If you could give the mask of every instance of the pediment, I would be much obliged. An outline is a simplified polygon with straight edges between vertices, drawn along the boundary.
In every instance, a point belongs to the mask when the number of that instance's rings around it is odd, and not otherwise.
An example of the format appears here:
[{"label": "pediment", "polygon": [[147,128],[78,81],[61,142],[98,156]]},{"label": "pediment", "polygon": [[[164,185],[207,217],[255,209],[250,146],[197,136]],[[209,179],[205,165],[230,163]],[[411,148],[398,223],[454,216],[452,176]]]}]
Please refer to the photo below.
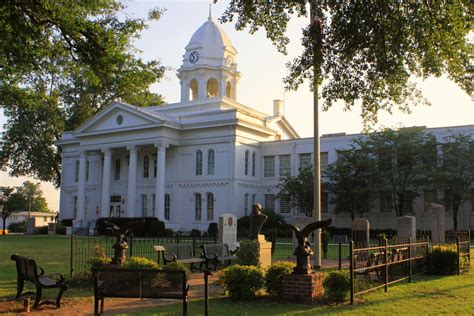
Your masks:
[{"label": "pediment", "polygon": [[162,123],[162,120],[153,115],[129,105],[118,103],[114,103],[109,106],[97,114],[77,129],[75,131],[76,136],[80,136],[82,134],[87,134],[99,132],[105,132],[109,131],[112,132],[150,126]]}]

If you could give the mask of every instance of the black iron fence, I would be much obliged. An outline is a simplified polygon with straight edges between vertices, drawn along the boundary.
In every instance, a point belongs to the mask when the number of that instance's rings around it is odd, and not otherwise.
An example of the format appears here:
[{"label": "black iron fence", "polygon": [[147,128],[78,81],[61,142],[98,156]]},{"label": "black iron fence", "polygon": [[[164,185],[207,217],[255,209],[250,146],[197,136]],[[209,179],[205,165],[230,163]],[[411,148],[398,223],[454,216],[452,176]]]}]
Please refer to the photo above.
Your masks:
[{"label": "black iron fence", "polygon": [[[82,236],[71,234],[70,265],[70,275],[83,271],[89,270],[90,265],[87,261],[95,256],[98,249],[105,252],[108,257],[113,257],[113,251],[112,246],[115,242],[116,238],[102,236],[98,237],[88,236]],[[134,238],[133,236],[128,238],[128,248],[126,251],[126,257],[144,257],[158,262],[160,261],[159,254],[154,250],[153,246],[168,243],[187,243],[192,244],[194,253],[199,253],[201,245],[217,243],[216,237],[185,237],[181,236],[171,237]]]},{"label": "black iron fence", "polygon": [[419,242],[411,242],[411,238],[408,243],[400,244],[389,244],[385,239],[383,245],[363,248],[355,248],[354,242],[350,242],[350,279],[351,283],[350,290],[350,303],[354,304],[354,296],[382,288],[387,292],[389,285],[405,280],[411,282],[412,276],[425,272],[427,268],[427,262],[429,245],[427,241]]}]

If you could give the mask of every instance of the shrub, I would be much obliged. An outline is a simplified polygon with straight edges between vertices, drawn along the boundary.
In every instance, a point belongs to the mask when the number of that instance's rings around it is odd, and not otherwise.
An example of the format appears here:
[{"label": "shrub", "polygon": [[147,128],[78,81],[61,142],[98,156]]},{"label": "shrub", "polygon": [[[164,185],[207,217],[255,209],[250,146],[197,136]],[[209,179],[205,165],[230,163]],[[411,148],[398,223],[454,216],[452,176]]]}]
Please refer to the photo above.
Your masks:
[{"label": "shrub", "polygon": [[260,254],[259,253],[259,245],[257,241],[253,240],[243,240],[241,241],[240,242],[240,247],[239,247],[237,252],[238,262],[240,265],[244,265],[248,266],[252,265],[256,266],[259,265]]},{"label": "shrub", "polygon": [[173,237],[175,234],[173,230],[171,229],[165,229],[164,233],[164,237]]},{"label": "shrub", "polygon": [[[174,271],[185,271],[185,277],[187,281],[189,278],[190,271],[187,267],[180,263],[176,262],[172,262],[167,264],[163,267],[163,270]],[[169,274],[167,275],[166,276],[166,280],[174,287],[179,287],[182,281],[183,280],[176,275]]]},{"label": "shrub", "polygon": [[47,235],[48,233],[48,226],[43,226],[39,227],[36,229],[37,233],[43,235]]},{"label": "shrub", "polygon": [[345,301],[347,297],[350,290],[350,279],[348,273],[339,271],[334,271],[329,273],[324,280],[323,283],[327,300],[334,302],[341,302]]},{"label": "shrub", "polygon": [[192,229],[189,234],[190,237],[200,237],[201,235],[201,234],[200,230],[196,229]]},{"label": "shrub", "polygon": [[63,224],[57,224],[56,227],[56,234],[59,235],[66,235],[66,226]]},{"label": "shrub", "polygon": [[93,284],[94,279],[92,274],[91,271],[83,271],[76,273],[71,277],[67,280],[67,282],[68,286],[73,287],[78,287],[82,288],[91,287]]},{"label": "shrub", "polygon": [[110,232],[105,229],[104,221],[110,222],[120,227],[129,223],[138,222],[131,227],[131,232],[134,236],[138,237],[159,236],[163,236],[165,231],[165,227],[164,223],[160,221],[155,217],[136,217],[132,218],[122,217],[106,217],[102,218],[99,218],[96,222],[97,231],[99,235],[110,235]]},{"label": "shrub", "polygon": [[22,222],[12,223],[8,225],[8,230],[11,232],[19,233],[24,232],[26,232],[26,225],[27,225],[26,221],[24,221]]},{"label": "shrub", "polygon": [[213,237],[217,237],[218,231],[218,224],[214,222],[210,222],[208,227],[207,232],[209,236]]},{"label": "shrub", "polygon": [[121,268],[126,269],[140,270],[145,269],[158,269],[160,268],[158,264],[154,261],[147,258],[141,257],[132,257],[127,259],[123,264],[122,262]]},{"label": "shrub", "polygon": [[91,258],[86,261],[90,265],[90,269],[96,269],[100,267],[101,265],[110,264],[111,262],[111,258],[107,257],[107,256],[104,249],[100,245],[96,245],[94,248],[94,257]]},{"label": "shrub", "polygon": [[221,270],[218,275],[219,281],[223,286],[226,293],[234,300],[245,300],[254,298],[257,291],[261,289],[264,284],[264,278],[263,271],[259,267],[253,266],[242,266],[237,264]]},{"label": "shrub", "polygon": [[[433,246],[432,251],[428,255],[428,265],[427,274],[438,275],[451,275],[457,273],[457,261],[458,255],[456,245],[452,244],[444,245]],[[461,260],[461,269],[464,269],[467,265],[467,260]]]},{"label": "shrub", "polygon": [[283,293],[282,279],[284,275],[291,274],[295,265],[294,263],[290,262],[280,261],[282,262],[277,262],[271,265],[268,269],[265,276],[265,288],[268,294],[278,296],[279,296]]}]

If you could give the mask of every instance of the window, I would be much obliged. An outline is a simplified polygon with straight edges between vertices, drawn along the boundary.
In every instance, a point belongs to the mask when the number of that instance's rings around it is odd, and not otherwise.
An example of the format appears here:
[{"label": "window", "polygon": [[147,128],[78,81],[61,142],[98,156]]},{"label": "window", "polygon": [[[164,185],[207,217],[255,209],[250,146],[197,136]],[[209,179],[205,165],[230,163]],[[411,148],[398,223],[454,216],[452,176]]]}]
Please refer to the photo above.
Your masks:
[{"label": "window", "polygon": [[247,175],[248,175],[249,165],[249,156],[250,154],[248,150],[245,153],[245,157],[244,170],[244,174]]},{"label": "window", "polygon": [[201,194],[199,193],[195,193],[195,221],[201,221],[202,207],[202,201]]},{"label": "window", "polygon": [[264,177],[275,177],[275,156],[265,156],[264,159]]},{"label": "window", "polygon": [[165,199],[164,204],[165,202],[164,210],[164,214],[165,220],[170,220],[170,213],[171,207],[170,194],[165,194]]},{"label": "window", "polygon": [[197,80],[196,79],[192,79],[189,85],[190,99],[192,101],[197,99],[198,97],[198,85],[199,85]]},{"label": "window", "polygon": [[213,193],[207,193],[207,221],[213,221],[214,217],[214,198]]},{"label": "window", "polygon": [[149,176],[149,156],[147,155],[144,156],[143,165],[143,176],[144,178],[148,178]]},{"label": "window", "polygon": [[78,217],[77,216],[77,205],[78,200],[77,196],[74,196],[73,198],[73,202],[74,218]]},{"label": "window", "polygon": [[252,197],[252,204],[250,205],[254,206],[252,205],[256,204],[256,194],[253,194]]},{"label": "window", "polygon": [[120,180],[121,167],[121,163],[120,159],[117,159],[115,162],[115,180]]},{"label": "window", "polygon": [[156,212],[156,195],[154,194],[152,194],[152,215],[153,217],[157,217]]},{"label": "window", "polygon": [[255,177],[256,171],[256,152],[253,152],[252,157],[252,176]]},{"label": "window", "polygon": [[424,211],[428,211],[430,208],[431,204],[436,202],[438,201],[437,190],[424,190],[423,193]]},{"label": "window", "polygon": [[145,195],[141,195],[142,205],[142,215],[143,217],[147,217],[147,196]]},{"label": "window", "polygon": [[393,204],[391,198],[391,194],[387,193],[383,193],[385,194],[381,194],[379,199],[380,201],[380,212],[392,212],[393,208]]},{"label": "window", "polygon": [[289,176],[290,176],[291,172],[291,156],[289,155],[281,155],[279,156],[280,164],[279,169],[280,177]]},{"label": "window", "polygon": [[197,175],[202,175],[202,161],[203,155],[202,157],[202,152],[203,151],[199,150],[196,152],[196,156],[195,173]]},{"label": "window", "polygon": [[110,202],[113,203],[120,203],[121,201],[121,196],[119,195],[112,195],[110,199]]},{"label": "window", "polygon": [[311,153],[304,153],[299,155],[299,166],[300,170],[302,168],[311,167],[312,165]]},{"label": "window", "polygon": [[213,175],[215,172],[215,151],[212,149],[211,148],[208,152],[208,173],[209,175]]},{"label": "window", "polygon": [[288,214],[290,213],[291,207],[289,201],[285,199],[280,199],[280,214]]},{"label": "window", "polygon": [[75,182],[78,182],[79,178],[79,160],[76,160],[75,165]]},{"label": "window", "polygon": [[275,195],[273,194],[265,194],[265,208],[266,210],[270,210],[274,211],[275,209]]},{"label": "window", "polygon": [[324,213],[328,213],[329,211],[329,196],[328,192],[322,192],[321,199],[322,197],[321,206],[321,212]]},{"label": "window", "polygon": [[154,176],[156,179],[157,175],[157,155],[155,154],[153,155],[154,163]]},{"label": "window", "polygon": [[87,160],[86,167],[86,181],[89,181],[89,176],[90,164],[89,160]]},{"label": "window", "polygon": [[212,78],[207,81],[207,97],[209,98],[213,98],[218,96],[218,81],[214,78]]},{"label": "window", "polygon": [[320,155],[320,168],[321,172],[323,172],[327,170],[328,164],[328,152],[321,152]]},{"label": "window", "polygon": [[248,205],[249,199],[249,195],[247,192],[244,196],[244,215],[247,216],[248,214],[249,209]]}]

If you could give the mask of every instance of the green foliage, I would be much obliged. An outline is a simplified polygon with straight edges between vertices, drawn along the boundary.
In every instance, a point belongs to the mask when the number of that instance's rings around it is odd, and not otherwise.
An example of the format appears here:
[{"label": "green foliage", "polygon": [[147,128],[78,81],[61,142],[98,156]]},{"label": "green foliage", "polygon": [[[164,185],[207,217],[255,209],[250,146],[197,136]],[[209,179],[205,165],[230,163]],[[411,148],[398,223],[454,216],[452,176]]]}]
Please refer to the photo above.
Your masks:
[{"label": "green foliage", "polygon": [[238,262],[240,265],[249,266],[255,266],[259,265],[260,252],[259,251],[259,244],[257,241],[253,240],[241,240],[240,243],[240,247],[239,247],[237,252]]},{"label": "green foliage", "polygon": [[297,207],[303,212],[309,215],[312,213],[313,205],[313,187],[314,180],[312,167],[311,166],[303,168],[300,168],[298,176],[287,176],[281,178],[279,186],[280,190],[278,194],[278,199],[288,201],[292,207]]},{"label": "green foliage", "polygon": [[48,233],[48,226],[40,226],[42,227],[38,227],[36,230],[38,234],[47,235]]},{"label": "green foliage", "polygon": [[126,269],[140,270],[145,269],[158,269],[160,268],[158,264],[154,261],[147,258],[141,257],[129,257],[123,264],[122,262],[121,268]]},{"label": "green foliage", "polygon": [[285,34],[289,21],[302,16],[308,17],[312,13],[315,18],[312,23],[303,29],[301,43],[304,51],[289,64],[289,73],[285,80],[287,88],[297,89],[305,80],[309,80],[312,89],[324,82],[322,89],[322,99],[324,99],[324,109],[328,109],[339,101],[343,101],[346,110],[352,108],[356,101],[361,101],[361,115],[365,123],[376,121],[378,112],[382,110],[390,113],[394,107],[409,113],[410,106],[429,103],[423,96],[413,81],[413,77],[425,78],[431,76],[438,77],[445,74],[471,95],[472,87],[471,55],[472,51],[469,34],[472,29],[472,6],[470,1],[427,2],[403,1],[375,1],[362,3],[346,1],[311,1],[312,5],[308,11],[307,1],[263,1],[231,0],[220,20],[224,22],[235,22],[235,28],[240,31],[248,27],[251,34],[262,28],[266,29],[267,36],[281,53],[285,53],[289,39]]},{"label": "green foliage", "polygon": [[217,237],[218,231],[218,224],[214,222],[211,223],[210,222],[207,231],[208,235],[212,237]]},{"label": "green foliage", "polygon": [[291,274],[295,265],[293,262],[280,261],[275,263],[270,266],[266,272],[265,277],[265,288],[268,294],[275,296],[279,296],[283,293],[282,279],[284,275]]},{"label": "green foliage", "polygon": [[66,226],[62,224],[56,224],[56,234],[59,235],[66,235]]},{"label": "green foliage", "polygon": [[[184,271],[186,280],[189,280],[190,270],[184,265],[180,263],[176,262],[172,262],[163,266],[163,270],[176,271]],[[166,280],[174,287],[178,287],[180,286],[182,282],[182,278],[176,275],[171,274],[167,274],[169,275],[166,275]]]},{"label": "green foliage", "polygon": [[105,251],[102,246],[98,245],[97,244],[94,248],[94,257],[91,258],[87,260],[87,262],[90,266],[90,270],[96,269],[103,265],[112,263],[111,262],[111,258],[107,257]]},{"label": "green foliage", "polygon": [[19,233],[26,232],[26,229],[27,225],[26,221],[22,221],[24,222],[12,223],[8,225],[8,229],[10,232],[14,232]]},{"label": "green foliage", "polygon": [[[57,147],[52,145],[60,139],[62,132],[74,129],[113,101],[123,101],[139,106],[160,105],[163,101],[162,96],[149,92],[149,87],[162,77],[165,69],[155,60],[145,62],[137,56],[132,43],[147,26],[145,20],[123,15],[124,3],[117,0],[77,1],[59,0],[53,3],[49,1],[3,1],[0,7],[0,27],[2,31],[0,43],[0,92],[1,106],[7,119],[4,129],[0,154],[0,168],[7,169],[12,176],[30,176],[59,185],[61,170],[61,157]],[[161,11],[154,8],[149,17],[155,19],[160,17]]]},{"label": "green foliage", "polygon": [[66,282],[67,282],[68,286],[74,288],[89,288],[93,286],[94,279],[91,270],[86,270],[88,271],[83,271],[76,273],[74,273],[72,277],[68,278]]},{"label": "green foliage", "polygon": [[321,237],[323,256],[324,258],[328,258],[327,257],[328,248],[331,237],[330,233],[326,230],[324,229],[322,232]]},{"label": "green foliage", "polygon": [[200,237],[201,235],[201,231],[197,229],[192,229],[189,234],[190,237]]},{"label": "green foliage", "polygon": [[[279,222],[283,221],[283,217],[279,214],[272,210],[262,209],[262,213],[266,214],[268,217],[262,228],[261,233],[266,236],[270,236],[271,234],[275,234],[279,226]],[[237,232],[239,236],[248,237],[249,233],[250,225],[249,216],[244,216],[239,218],[237,224]]]},{"label": "green foliage", "polygon": [[325,291],[325,295],[327,300],[335,302],[341,302],[345,301],[349,293],[350,289],[350,280],[349,275],[346,270],[345,272],[337,271],[333,271],[328,274],[324,279],[323,284]]},{"label": "green foliage", "polygon": [[[452,275],[457,273],[457,261],[458,255],[455,243],[446,245],[434,245],[432,250],[428,255],[428,265],[427,274],[438,275]],[[461,260],[460,263],[462,271],[468,266],[468,260]]]},{"label": "green foliage", "polygon": [[256,292],[262,288],[264,284],[264,276],[263,272],[259,267],[253,266],[242,266],[237,264],[226,268],[220,271],[218,275],[220,283],[223,285],[224,289],[231,299],[236,300],[246,300],[254,298],[256,294]]}]

